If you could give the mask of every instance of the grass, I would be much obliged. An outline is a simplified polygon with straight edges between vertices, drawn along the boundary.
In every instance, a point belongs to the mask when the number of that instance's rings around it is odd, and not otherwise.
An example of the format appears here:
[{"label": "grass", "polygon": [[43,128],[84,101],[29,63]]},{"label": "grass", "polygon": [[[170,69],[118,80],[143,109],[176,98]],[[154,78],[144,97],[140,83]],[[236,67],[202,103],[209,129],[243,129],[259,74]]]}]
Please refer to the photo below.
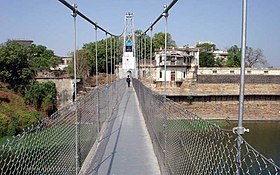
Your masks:
[{"label": "grass", "polygon": [[4,136],[6,137],[1,137],[0,140],[0,146],[6,143],[9,138],[9,140],[13,139],[12,136]]}]

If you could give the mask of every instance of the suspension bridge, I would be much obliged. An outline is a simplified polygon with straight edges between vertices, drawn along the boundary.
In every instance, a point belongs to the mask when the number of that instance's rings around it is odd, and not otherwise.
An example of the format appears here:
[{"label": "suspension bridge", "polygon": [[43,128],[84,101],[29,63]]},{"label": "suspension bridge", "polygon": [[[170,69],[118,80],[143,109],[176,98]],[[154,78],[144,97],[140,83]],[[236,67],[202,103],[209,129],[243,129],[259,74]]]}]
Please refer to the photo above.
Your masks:
[{"label": "suspension bridge", "polygon": [[[27,129],[22,134],[15,136],[2,145],[0,149],[0,174],[109,174],[203,174],[280,174],[280,168],[272,160],[264,156],[244,140],[242,136],[246,130],[242,125],[243,96],[244,74],[241,73],[240,113],[238,126],[232,131],[226,131],[194,114],[189,112],[176,103],[166,98],[166,72],[164,76],[165,82],[164,94],[159,94],[151,90],[148,85],[142,82],[139,72],[139,60],[144,57],[145,63],[147,55],[142,55],[137,48],[148,49],[144,47],[135,47],[137,38],[145,37],[148,31],[152,32],[153,28],[161,19],[165,19],[165,62],[166,60],[167,36],[167,21],[170,9],[176,4],[178,0],[173,0],[170,4],[165,6],[163,11],[155,21],[139,36],[135,36],[133,29],[133,13],[127,13],[125,19],[126,23],[124,31],[119,35],[115,35],[98,25],[77,9],[77,5],[71,5],[64,0],[58,0],[72,11],[76,34],[76,17],[79,16],[94,26],[95,31],[100,30],[106,34],[106,62],[108,61],[107,46],[107,34],[116,39],[122,36],[124,37],[122,69],[119,73],[120,79],[109,82],[107,76],[107,85],[98,85],[98,76],[96,76],[97,87],[83,96],[78,97],[75,90],[75,101],[60,109],[49,117],[41,120],[37,125]],[[244,58],[246,43],[246,0],[244,0],[242,45]],[[132,86],[128,88],[125,80],[126,75],[131,75]],[[74,64],[76,63],[76,41],[75,39]],[[75,89],[76,89],[76,66],[74,68]],[[98,57],[96,53],[96,69],[98,62]],[[98,75],[98,68],[95,73]],[[106,70],[108,75],[108,66]]]}]

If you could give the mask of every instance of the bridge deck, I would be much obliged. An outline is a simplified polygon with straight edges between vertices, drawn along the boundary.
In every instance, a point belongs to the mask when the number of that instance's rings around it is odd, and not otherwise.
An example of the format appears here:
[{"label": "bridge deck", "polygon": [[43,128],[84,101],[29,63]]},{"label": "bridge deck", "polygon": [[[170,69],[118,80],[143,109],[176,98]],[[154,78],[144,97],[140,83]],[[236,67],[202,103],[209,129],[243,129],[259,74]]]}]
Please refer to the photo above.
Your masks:
[{"label": "bridge deck", "polygon": [[133,87],[128,87],[123,97],[118,110],[118,114],[112,129],[111,136],[107,145],[106,150],[103,156],[103,160],[108,158],[99,168],[98,174],[117,175],[133,174],[134,175],[142,175],[151,174],[156,175],[160,174],[159,166],[155,155],[153,149],[151,140],[146,127],[144,119],[140,110],[135,91]]}]

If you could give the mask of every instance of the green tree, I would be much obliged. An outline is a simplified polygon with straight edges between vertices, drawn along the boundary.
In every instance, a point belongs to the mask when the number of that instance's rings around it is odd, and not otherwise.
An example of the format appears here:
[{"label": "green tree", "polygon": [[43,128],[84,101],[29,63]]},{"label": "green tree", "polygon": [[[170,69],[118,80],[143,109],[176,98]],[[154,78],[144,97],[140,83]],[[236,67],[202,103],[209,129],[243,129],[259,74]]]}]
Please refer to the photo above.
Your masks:
[{"label": "green tree", "polygon": [[[122,46],[122,39],[118,40],[113,37],[108,37],[107,42],[108,46],[107,48],[108,60],[108,67],[109,73],[115,70],[111,70],[111,61],[114,68],[114,56],[116,52],[116,62],[118,62],[120,58],[119,57],[122,52],[122,50],[120,46]],[[104,40],[97,41],[97,48],[98,66],[98,71],[101,72],[106,72],[106,39],[102,39]],[[95,65],[96,55],[96,42],[89,42],[91,43],[84,44],[83,48],[82,48],[88,56],[87,55],[89,62],[89,68],[92,74],[95,74],[95,70],[96,64]],[[113,60],[111,60],[111,56],[112,54]],[[113,46],[111,50],[111,45]],[[111,43],[112,41],[112,45]]]},{"label": "green tree", "polygon": [[[136,50],[137,54],[141,54],[139,55],[141,59],[144,59],[145,55],[147,60],[150,59],[150,55],[151,51],[150,47],[151,45],[151,37],[148,35],[142,35],[143,32],[140,30],[135,30],[136,42]],[[165,34],[162,32],[158,32],[160,33],[155,33],[153,37],[152,38],[152,53],[154,53],[154,51],[160,49],[164,49],[165,45]],[[172,38],[171,34],[167,33],[167,48],[177,47],[175,42]],[[146,47],[146,51],[145,49]]]},{"label": "green tree", "polygon": [[241,63],[241,49],[237,47],[239,46],[235,45],[231,47],[228,50],[228,59],[226,63],[226,66],[231,67],[240,67]]},{"label": "green tree", "polygon": [[32,81],[28,88],[28,91],[25,93],[24,98],[26,104],[33,105],[37,110],[41,110],[45,112],[45,113],[49,115],[53,113],[56,109],[56,99],[57,93],[55,83],[51,82],[41,83],[34,81]]},{"label": "green tree", "polygon": [[[90,66],[89,59],[90,58],[89,53],[84,50],[86,49],[79,49],[81,50],[77,50],[76,55],[77,61],[76,59],[77,73],[77,77],[80,78],[86,79],[87,76],[89,71]],[[74,71],[74,64],[70,65],[66,68],[68,72],[68,73],[73,75]],[[73,53],[72,54],[73,56]]]},{"label": "green tree", "polygon": [[[155,49],[159,49],[162,48],[162,50],[165,46],[165,33],[161,32],[157,33],[155,33],[153,37],[153,46]],[[176,43],[172,38],[171,34],[169,33],[167,33],[167,48],[169,48],[176,47]]]},{"label": "green tree", "polygon": [[53,51],[52,50],[48,50],[47,47],[40,45],[34,45],[34,43],[31,47],[32,56],[29,62],[31,66],[32,70],[36,71],[41,70],[50,70],[51,67],[56,67],[60,61],[59,57],[55,56]]},{"label": "green tree", "polygon": [[[142,35],[142,31],[140,30],[136,30],[135,33],[136,39],[135,48],[137,53],[141,59],[145,59],[144,58],[146,55],[146,59],[150,59],[150,53],[151,37],[147,35]],[[152,53],[153,53],[155,49],[153,46],[152,49]]]},{"label": "green tree", "polygon": [[30,49],[28,47],[13,41],[7,41],[7,42],[1,45],[0,48],[0,81],[8,83],[11,87],[17,90],[21,87],[24,86],[24,87],[28,84],[30,79],[31,79],[32,72],[29,66],[29,62],[27,61],[31,58]]},{"label": "green tree", "polygon": [[[246,47],[245,66],[246,67],[267,67],[268,65],[268,63],[261,49],[254,49],[251,47]],[[241,65],[241,48],[239,48],[236,44],[228,49],[228,59],[226,63],[227,66],[232,67],[240,67]]]},{"label": "green tree", "polygon": [[202,67],[221,67],[222,65],[222,64],[221,60],[215,58],[213,54],[213,51],[217,49],[216,48],[215,44],[207,43],[203,43],[201,44],[197,44],[196,47],[198,47],[200,51],[199,58],[199,65]]},{"label": "green tree", "polygon": [[216,63],[215,59],[212,53],[202,52],[200,52],[199,57],[199,65],[202,67],[215,67],[217,66]]}]

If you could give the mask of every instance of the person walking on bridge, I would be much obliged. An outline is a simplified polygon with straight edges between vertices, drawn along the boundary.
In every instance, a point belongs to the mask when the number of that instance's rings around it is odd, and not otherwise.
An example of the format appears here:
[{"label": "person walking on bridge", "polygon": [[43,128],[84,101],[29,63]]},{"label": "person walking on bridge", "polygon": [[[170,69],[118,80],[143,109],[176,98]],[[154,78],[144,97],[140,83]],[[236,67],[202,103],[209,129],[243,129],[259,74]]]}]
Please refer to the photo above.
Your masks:
[{"label": "person walking on bridge", "polygon": [[128,87],[130,87],[130,79],[129,75],[128,75],[126,80],[128,84]]}]

